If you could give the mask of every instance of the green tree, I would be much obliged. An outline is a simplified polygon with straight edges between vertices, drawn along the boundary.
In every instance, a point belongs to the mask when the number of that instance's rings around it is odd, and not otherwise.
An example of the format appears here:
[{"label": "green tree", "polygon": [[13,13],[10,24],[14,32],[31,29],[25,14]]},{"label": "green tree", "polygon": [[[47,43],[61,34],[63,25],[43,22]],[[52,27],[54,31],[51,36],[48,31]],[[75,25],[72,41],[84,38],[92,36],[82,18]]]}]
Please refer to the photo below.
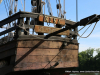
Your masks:
[{"label": "green tree", "polygon": [[80,68],[81,72],[83,69],[83,71],[87,70],[85,71],[89,70],[93,70],[95,66],[93,65],[94,63],[94,59],[93,54],[95,50],[94,48],[90,48],[86,50],[81,52],[78,54],[79,60],[79,67],[74,70],[79,70]]},{"label": "green tree", "polygon": [[97,55],[95,57],[95,65],[96,69],[100,71],[100,48],[98,48],[97,50],[96,48]]}]

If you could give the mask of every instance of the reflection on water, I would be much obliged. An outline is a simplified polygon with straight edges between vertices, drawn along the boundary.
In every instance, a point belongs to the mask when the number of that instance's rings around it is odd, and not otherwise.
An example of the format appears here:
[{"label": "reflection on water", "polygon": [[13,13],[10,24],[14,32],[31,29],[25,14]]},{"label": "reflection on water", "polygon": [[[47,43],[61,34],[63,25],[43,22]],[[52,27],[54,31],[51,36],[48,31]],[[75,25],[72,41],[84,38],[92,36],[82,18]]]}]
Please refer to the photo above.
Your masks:
[{"label": "reflection on water", "polygon": [[72,75],[100,75],[100,73],[71,73],[73,74],[69,74]]}]

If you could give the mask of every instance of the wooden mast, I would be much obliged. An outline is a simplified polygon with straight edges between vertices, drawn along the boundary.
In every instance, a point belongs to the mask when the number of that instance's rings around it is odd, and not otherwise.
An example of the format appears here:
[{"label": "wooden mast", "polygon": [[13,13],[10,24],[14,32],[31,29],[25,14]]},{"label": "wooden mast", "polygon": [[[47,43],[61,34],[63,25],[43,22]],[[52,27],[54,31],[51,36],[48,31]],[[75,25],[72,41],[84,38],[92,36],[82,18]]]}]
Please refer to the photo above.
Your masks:
[{"label": "wooden mast", "polygon": [[[41,8],[42,4],[41,6],[41,0],[37,0],[37,13],[41,13],[42,9]],[[36,22],[35,26],[36,25],[40,25],[44,26],[44,22],[37,21],[39,20],[37,19],[35,20]],[[38,35],[43,35],[43,33],[38,33]]]}]

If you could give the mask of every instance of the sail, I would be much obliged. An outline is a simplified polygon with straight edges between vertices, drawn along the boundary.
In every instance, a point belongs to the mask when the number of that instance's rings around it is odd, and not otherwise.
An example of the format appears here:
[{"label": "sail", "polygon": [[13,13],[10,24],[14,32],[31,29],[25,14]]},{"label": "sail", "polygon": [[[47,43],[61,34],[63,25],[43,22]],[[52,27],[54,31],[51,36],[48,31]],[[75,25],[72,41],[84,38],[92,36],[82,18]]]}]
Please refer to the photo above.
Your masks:
[{"label": "sail", "polygon": [[0,0],[0,5],[1,3],[1,2],[4,0]]}]

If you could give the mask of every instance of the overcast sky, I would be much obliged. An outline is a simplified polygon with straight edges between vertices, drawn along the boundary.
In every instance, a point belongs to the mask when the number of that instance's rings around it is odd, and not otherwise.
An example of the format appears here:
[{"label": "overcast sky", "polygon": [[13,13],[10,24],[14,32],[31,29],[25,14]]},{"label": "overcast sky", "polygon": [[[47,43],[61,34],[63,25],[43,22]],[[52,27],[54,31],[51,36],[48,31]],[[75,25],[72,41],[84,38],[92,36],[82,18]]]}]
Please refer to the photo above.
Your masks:
[{"label": "overcast sky", "polygon": [[[100,0],[78,0],[78,21],[80,21],[80,19],[87,17],[94,14],[100,14]],[[81,43],[79,45],[79,52],[83,51],[89,48],[89,47],[92,48],[96,48],[94,49],[100,48],[100,22],[98,22],[92,34],[87,38],[82,38],[77,42]],[[76,0],[65,0],[66,5],[65,3],[65,9],[67,13],[66,14],[66,19],[73,20],[71,21],[76,21]],[[0,20],[1,20],[7,17],[6,8],[5,10],[4,0],[0,5]],[[56,3],[57,5],[56,0],[50,0],[53,13],[53,16],[57,16],[57,12],[56,5]],[[28,12],[32,11],[31,10],[31,0],[25,0],[26,2],[26,6],[25,10]],[[94,26],[94,24],[92,24],[92,25],[87,32],[82,36],[86,36],[90,33]],[[20,0],[17,1],[19,1],[18,4],[18,11],[20,8],[23,12],[23,10]],[[83,33],[88,26],[86,26],[83,30],[78,33],[81,35]],[[45,7],[46,12],[45,10],[45,14],[48,14],[47,4]],[[62,6],[63,8],[63,0],[61,0]],[[82,27],[77,28],[79,29]],[[24,0],[22,0],[23,3]],[[96,54],[95,52],[94,55]],[[7,8],[8,10],[8,7]]]}]

